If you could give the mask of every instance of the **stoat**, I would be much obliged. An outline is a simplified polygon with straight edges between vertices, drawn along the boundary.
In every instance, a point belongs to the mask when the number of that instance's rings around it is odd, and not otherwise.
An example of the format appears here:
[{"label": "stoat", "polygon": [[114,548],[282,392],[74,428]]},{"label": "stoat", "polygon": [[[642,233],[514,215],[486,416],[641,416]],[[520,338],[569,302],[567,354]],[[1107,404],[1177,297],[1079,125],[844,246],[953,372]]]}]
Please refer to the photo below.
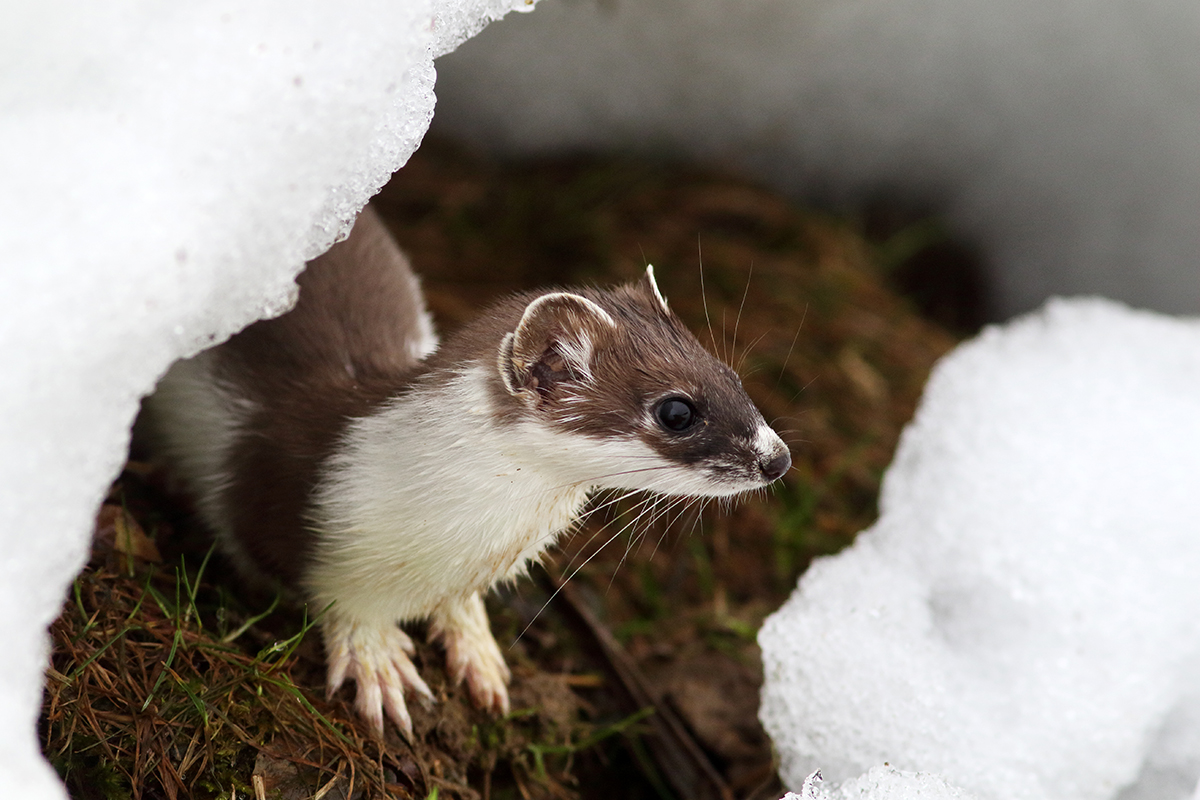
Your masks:
[{"label": "stoat", "polygon": [[195,499],[197,510],[222,547],[247,574],[282,582],[318,610],[328,661],[328,688],[332,695],[349,676],[357,683],[356,709],[380,732],[386,715],[407,734],[412,732],[405,691],[433,699],[410,659],[414,646],[400,624],[428,618],[430,635],[443,644],[451,679],[465,682],[476,705],[500,713],[507,712],[509,670],[489,628],[482,597],[495,583],[516,578],[577,519],[595,488],[630,489],[679,496],[728,496],[761,487],[781,477],[792,464],[788,450],[747,396],[736,374],[704,349],[667,306],[649,267],[640,282],[608,289],[550,290],[514,295],[497,303],[435,350],[436,339],[416,276],[374,212],[368,206],[346,240],[310,263],[297,280],[301,291],[295,309],[276,319],[255,323],[223,344],[173,366],[146,403],[141,424],[160,461]]}]

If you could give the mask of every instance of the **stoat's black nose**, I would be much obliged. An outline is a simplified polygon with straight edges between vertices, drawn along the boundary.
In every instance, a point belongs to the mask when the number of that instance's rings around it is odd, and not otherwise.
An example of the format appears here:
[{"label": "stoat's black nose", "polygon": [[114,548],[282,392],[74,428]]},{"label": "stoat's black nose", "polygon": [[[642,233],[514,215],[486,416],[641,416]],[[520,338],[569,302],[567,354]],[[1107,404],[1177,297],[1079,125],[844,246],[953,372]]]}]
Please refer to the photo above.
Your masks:
[{"label": "stoat's black nose", "polygon": [[785,449],[772,458],[761,461],[759,465],[761,471],[768,482],[776,480],[781,477],[787,472],[791,465],[790,453]]}]

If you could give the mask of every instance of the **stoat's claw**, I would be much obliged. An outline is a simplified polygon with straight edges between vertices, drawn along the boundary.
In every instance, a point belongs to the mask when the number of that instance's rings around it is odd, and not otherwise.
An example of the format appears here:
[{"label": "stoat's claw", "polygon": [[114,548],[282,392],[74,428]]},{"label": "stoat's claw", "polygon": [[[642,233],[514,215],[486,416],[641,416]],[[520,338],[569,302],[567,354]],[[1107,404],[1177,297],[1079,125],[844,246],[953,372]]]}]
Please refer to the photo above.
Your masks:
[{"label": "stoat's claw", "polygon": [[414,691],[422,701],[429,705],[436,702],[432,692],[420,676],[411,660],[405,657],[393,660],[394,665],[398,671],[401,683]]},{"label": "stoat's claw", "polygon": [[330,637],[326,636],[328,669],[327,680],[327,699],[331,699],[344,683],[351,663],[349,647],[344,644],[336,650],[331,646]]},{"label": "stoat's claw", "polygon": [[510,710],[510,702],[507,690],[507,680],[494,674],[477,673],[472,671],[467,673],[467,683],[470,695],[474,704],[478,707],[500,716],[508,714]]},{"label": "stoat's claw", "polygon": [[404,698],[405,689],[410,689],[427,702],[434,698],[408,656],[415,652],[411,639],[394,624],[379,625],[357,624],[334,618],[325,624],[325,637],[329,663],[328,688],[330,696],[339,689],[347,677],[353,678],[357,686],[355,705],[357,713],[381,736],[384,728],[384,712],[408,738],[412,738],[412,722]]},{"label": "stoat's claw", "polygon": [[[406,737],[411,741],[413,736],[411,717],[407,709],[402,690],[394,686],[386,686],[383,692],[383,707],[389,717]],[[382,719],[376,729],[377,733],[382,733]]]},{"label": "stoat's claw", "polygon": [[[383,731],[383,707],[382,694],[383,688],[378,681],[360,676],[356,676],[357,690],[355,701],[356,710],[369,724],[376,733],[382,735]],[[406,730],[411,734],[411,722],[405,710],[401,727],[407,726]]]}]

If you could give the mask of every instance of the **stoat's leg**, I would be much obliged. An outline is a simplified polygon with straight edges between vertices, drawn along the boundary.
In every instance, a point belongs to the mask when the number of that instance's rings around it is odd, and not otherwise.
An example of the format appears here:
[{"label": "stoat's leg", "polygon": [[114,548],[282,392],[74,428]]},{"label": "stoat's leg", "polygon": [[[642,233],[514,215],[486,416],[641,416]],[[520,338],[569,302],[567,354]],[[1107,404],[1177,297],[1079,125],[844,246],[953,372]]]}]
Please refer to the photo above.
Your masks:
[{"label": "stoat's leg", "polygon": [[470,695],[476,706],[500,714],[506,714],[510,710],[507,687],[511,674],[492,634],[481,595],[475,593],[465,600],[448,601],[440,606],[431,616],[430,636],[441,640],[447,655],[447,673],[456,684],[466,680]]},{"label": "stoat's leg", "polygon": [[405,688],[410,689],[428,701],[433,702],[433,695],[419,675],[409,656],[415,652],[411,639],[394,623],[380,624],[357,623],[340,616],[331,610],[324,621],[323,629],[328,662],[328,693],[331,698],[349,675],[357,684],[356,711],[369,722],[376,732],[383,734],[383,712],[408,736],[412,736],[412,723],[404,698]]}]

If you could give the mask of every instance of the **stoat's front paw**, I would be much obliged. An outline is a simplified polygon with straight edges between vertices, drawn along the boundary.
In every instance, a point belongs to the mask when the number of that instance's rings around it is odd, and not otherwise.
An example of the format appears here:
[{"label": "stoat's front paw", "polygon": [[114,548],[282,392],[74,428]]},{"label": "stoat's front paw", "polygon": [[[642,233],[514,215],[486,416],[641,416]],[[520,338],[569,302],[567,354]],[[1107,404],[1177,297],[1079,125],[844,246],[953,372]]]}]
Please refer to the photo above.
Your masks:
[{"label": "stoat's front paw", "polygon": [[459,685],[465,678],[472,701],[477,707],[498,714],[507,714],[510,706],[507,687],[511,674],[490,631],[483,637],[460,633],[445,633],[441,637],[446,653],[447,672],[454,683]]},{"label": "stoat's front paw", "polygon": [[460,684],[465,678],[472,701],[477,707],[498,714],[507,714],[510,707],[507,687],[511,674],[491,632],[482,599],[477,593],[468,600],[445,604],[432,615],[431,635],[441,640],[446,653],[448,674],[455,684]]},{"label": "stoat's front paw", "polygon": [[349,676],[357,685],[355,708],[377,733],[383,734],[383,711],[407,736],[412,737],[412,723],[404,698],[405,688],[411,690],[428,702],[433,702],[433,695],[418,673],[409,656],[415,652],[411,639],[395,624],[358,624],[334,617],[323,626],[328,662],[328,693],[331,698]]}]

